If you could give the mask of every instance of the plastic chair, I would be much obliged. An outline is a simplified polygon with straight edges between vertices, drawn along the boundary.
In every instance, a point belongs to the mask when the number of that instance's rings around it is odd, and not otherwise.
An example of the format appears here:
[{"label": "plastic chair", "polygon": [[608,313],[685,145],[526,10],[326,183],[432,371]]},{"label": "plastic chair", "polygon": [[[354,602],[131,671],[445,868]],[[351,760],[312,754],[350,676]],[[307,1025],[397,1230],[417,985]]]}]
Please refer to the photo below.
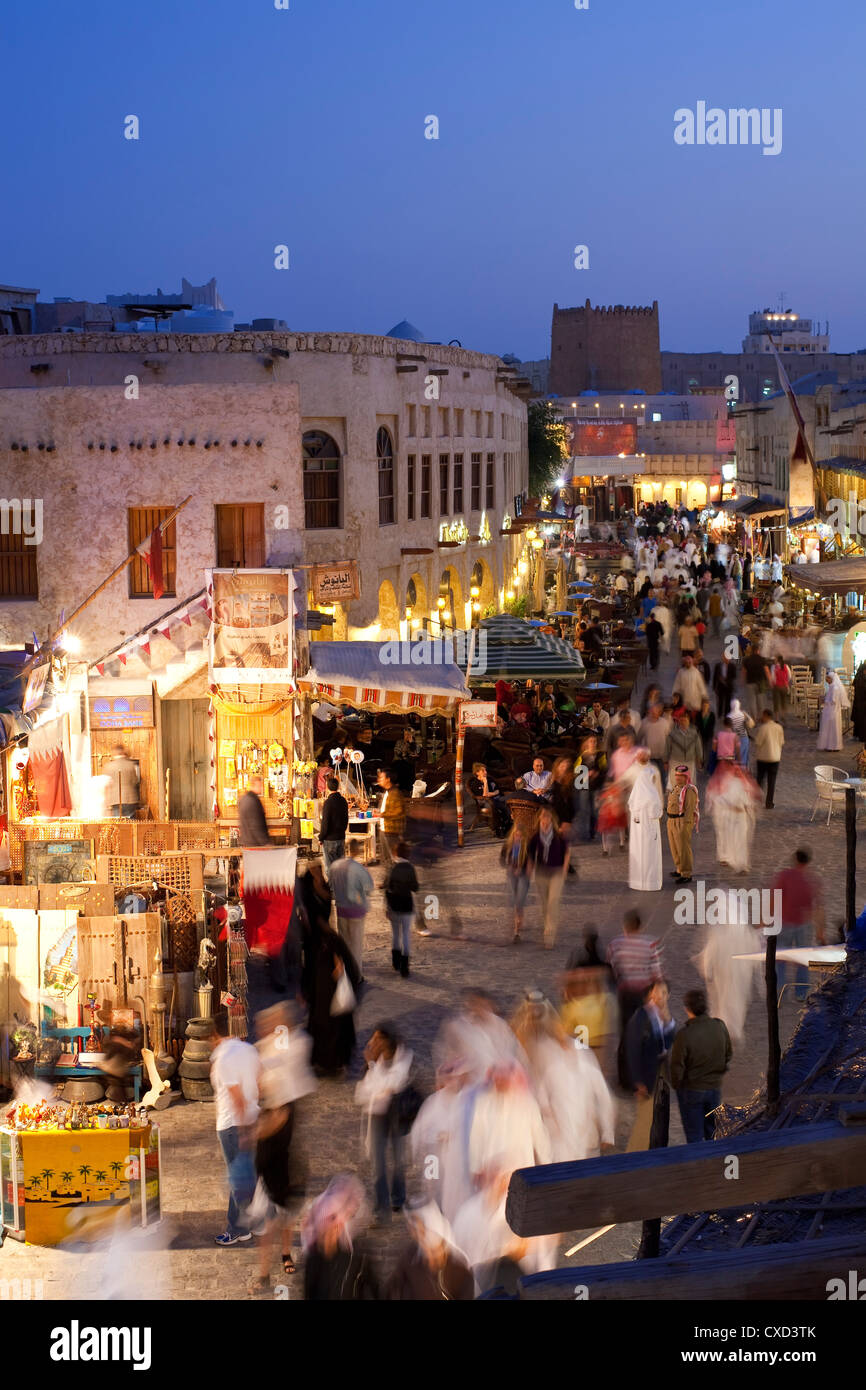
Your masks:
[{"label": "plastic chair", "polygon": [[827,825],[829,825],[833,809],[836,804],[844,804],[846,795],[845,788],[850,776],[842,770],[829,765],[819,765],[814,767],[816,790],[816,798],[810,820],[810,824],[821,802],[827,802]]}]

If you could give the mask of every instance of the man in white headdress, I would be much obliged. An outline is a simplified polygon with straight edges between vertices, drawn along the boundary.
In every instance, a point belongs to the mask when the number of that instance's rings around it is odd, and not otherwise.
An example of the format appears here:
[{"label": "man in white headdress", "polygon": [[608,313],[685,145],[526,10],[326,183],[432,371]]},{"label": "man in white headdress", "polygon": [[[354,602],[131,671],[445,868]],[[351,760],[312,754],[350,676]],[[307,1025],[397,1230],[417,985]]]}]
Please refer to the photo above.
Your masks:
[{"label": "man in white headdress", "polygon": [[841,751],[843,746],[842,711],[849,708],[848,696],[836,672],[828,668],[826,672],[826,687],[817,743],[817,750]]},{"label": "man in white headdress", "polygon": [[661,784],[657,769],[651,764],[649,749],[640,748],[636,758],[637,774],[627,803],[630,821],[629,850],[629,888],[641,891],[661,891],[663,882],[660,822],[664,807]]},{"label": "man in white headdress", "polygon": [[742,766],[721,760],[707,787],[706,802],[710,810],[715,832],[718,863],[739,873],[749,872],[757,806],[762,796],[753,778]]}]

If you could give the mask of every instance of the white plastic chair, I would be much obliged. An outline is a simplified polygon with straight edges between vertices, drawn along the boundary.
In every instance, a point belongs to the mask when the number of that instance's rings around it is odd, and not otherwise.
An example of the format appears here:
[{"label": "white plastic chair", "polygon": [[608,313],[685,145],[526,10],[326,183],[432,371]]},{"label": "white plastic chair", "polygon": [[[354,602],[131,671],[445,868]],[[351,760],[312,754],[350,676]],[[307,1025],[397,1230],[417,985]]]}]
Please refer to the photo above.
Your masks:
[{"label": "white plastic chair", "polygon": [[850,776],[842,770],[829,765],[819,765],[814,767],[816,790],[816,797],[810,821],[814,820],[814,816],[820,804],[825,801],[827,805],[827,825],[829,826],[831,816],[835,805],[844,804],[846,795],[845,788]]}]

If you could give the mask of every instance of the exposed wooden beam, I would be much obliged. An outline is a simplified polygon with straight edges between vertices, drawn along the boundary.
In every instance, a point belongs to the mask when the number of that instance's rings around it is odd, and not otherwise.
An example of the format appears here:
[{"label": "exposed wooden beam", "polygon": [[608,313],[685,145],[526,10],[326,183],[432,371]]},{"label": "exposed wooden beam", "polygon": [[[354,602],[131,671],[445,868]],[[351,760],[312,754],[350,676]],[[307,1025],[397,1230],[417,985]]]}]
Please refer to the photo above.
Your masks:
[{"label": "exposed wooden beam", "polygon": [[[732,1138],[651,1151],[517,1170],[511,1177],[505,1214],[513,1231],[526,1237],[681,1214],[745,1207],[755,1203],[861,1186],[866,1168],[866,1129],[831,1122],[780,1131],[751,1133]],[[725,1176],[729,1155],[738,1158],[739,1176],[735,1179]]]},{"label": "exposed wooden beam", "polygon": [[559,1269],[524,1278],[520,1282],[520,1299],[573,1301],[579,1296],[591,1302],[630,1300],[766,1301],[780,1299],[827,1301],[827,1283],[832,1277],[848,1282],[848,1269],[862,1269],[866,1255],[866,1235],[853,1236],[756,1247],[724,1253],[707,1252],[701,1255]]}]

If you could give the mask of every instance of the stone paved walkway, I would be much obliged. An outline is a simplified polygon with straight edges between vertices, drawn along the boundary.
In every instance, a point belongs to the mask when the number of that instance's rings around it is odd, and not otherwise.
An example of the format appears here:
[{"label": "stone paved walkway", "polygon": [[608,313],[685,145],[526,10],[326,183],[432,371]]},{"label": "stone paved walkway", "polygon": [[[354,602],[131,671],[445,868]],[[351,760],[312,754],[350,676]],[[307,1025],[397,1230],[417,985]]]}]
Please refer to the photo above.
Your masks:
[{"label": "stone paved walkway", "polygon": [[[432,937],[414,939],[411,978],[403,982],[391,971],[389,930],[380,908],[369,918],[365,970],[370,986],[356,1019],[362,1046],[378,1019],[394,1020],[417,1056],[421,1087],[431,1087],[430,1044],[465,983],[482,982],[509,1011],[525,987],[536,984],[555,997],[556,977],[584,922],[595,921],[605,941],[618,932],[625,908],[636,904],[662,942],[675,1016],[682,1021],[682,991],[701,982],[691,960],[699,948],[701,929],[672,923],[672,890],[640,895],[627,889],[627,856],[602,857],[600,844],[578,848],[579,879],[568,879],[563,901],[560,938],[555,951],[542,951],[536,904],[530,898],[524,946],[511,948],[505,884],[498,860],[499,844],[483,829],[469,837],[468,846],[421,875],[422,892],[437,895],[439,912]],[[256,1258],[250,1247],[216,1248],[212,1238],[224,1228],[225,1190],[222,1162],[213,1130],[213,1106],[180,1102],[159,1116],[163,1154],[163,1222],[159,1242],[171,1242],[171,1250],[153,1250],[140,1264],[152,1296],[219,1299],[242,1297]],[[800,845],[809,845],[824,883],[829,923],[844,917],[844,816],[836,812],[829,829],[819,816],[810,826],[814,764],[827,758],[815,752],[816,736],[790,715],[774,811],[760,810],[751,875],[736,880],[737,887],[764,886]],[[308,1146],[311,1163],[311,1191],[320,1191],[334,1171],[353,1169],[369,1177],[359,1144],[360,1124],[349,1083],[324,1082],[309,1106]],[[105,1296],[104,1255],[34,1249],[8,1239],[0,1253],[0,1278],[42,1278],[46,1298]],[[763,1005],[757,995],[750,1005],[745,1037],[726,1080],[725,1100],[745,1101],[760,1082],[765,1065],[766,1029]],[[564,1263],[601,1262],[631,1257],[636,1247],[637,1227],[618,1227]],[[718,883],[712,824],[707,816],[696,842],[695,878]],[[401,1230],[400,1223],[374,1236],[385,1264],[391,1259]],[[633,1116],[630,1101],[618,1100],[618,1146],[623,1148]],[[786,994],[782,1007],[783,1046],[797,1018],[798,1004]],[[850,738],[844,751],[828,759],[849,771],[859,746]],[[671,654],[656,675],[669,691],[676,663]],[[673,1107],[671,1141],[682,1142],[677,1106]],[[866,863],[858,875],[858,905],[866,893]],[[287,1282],[289,1295],[300,1295],[298,1276]],[[568,1234],[562,1251],[589,1232]],[[716,661],[718,643],[707,644],[707,660]],[[665,875],[671,867],[665,844]],[[273,1280],[283,1281],[275,1266]]]}]

